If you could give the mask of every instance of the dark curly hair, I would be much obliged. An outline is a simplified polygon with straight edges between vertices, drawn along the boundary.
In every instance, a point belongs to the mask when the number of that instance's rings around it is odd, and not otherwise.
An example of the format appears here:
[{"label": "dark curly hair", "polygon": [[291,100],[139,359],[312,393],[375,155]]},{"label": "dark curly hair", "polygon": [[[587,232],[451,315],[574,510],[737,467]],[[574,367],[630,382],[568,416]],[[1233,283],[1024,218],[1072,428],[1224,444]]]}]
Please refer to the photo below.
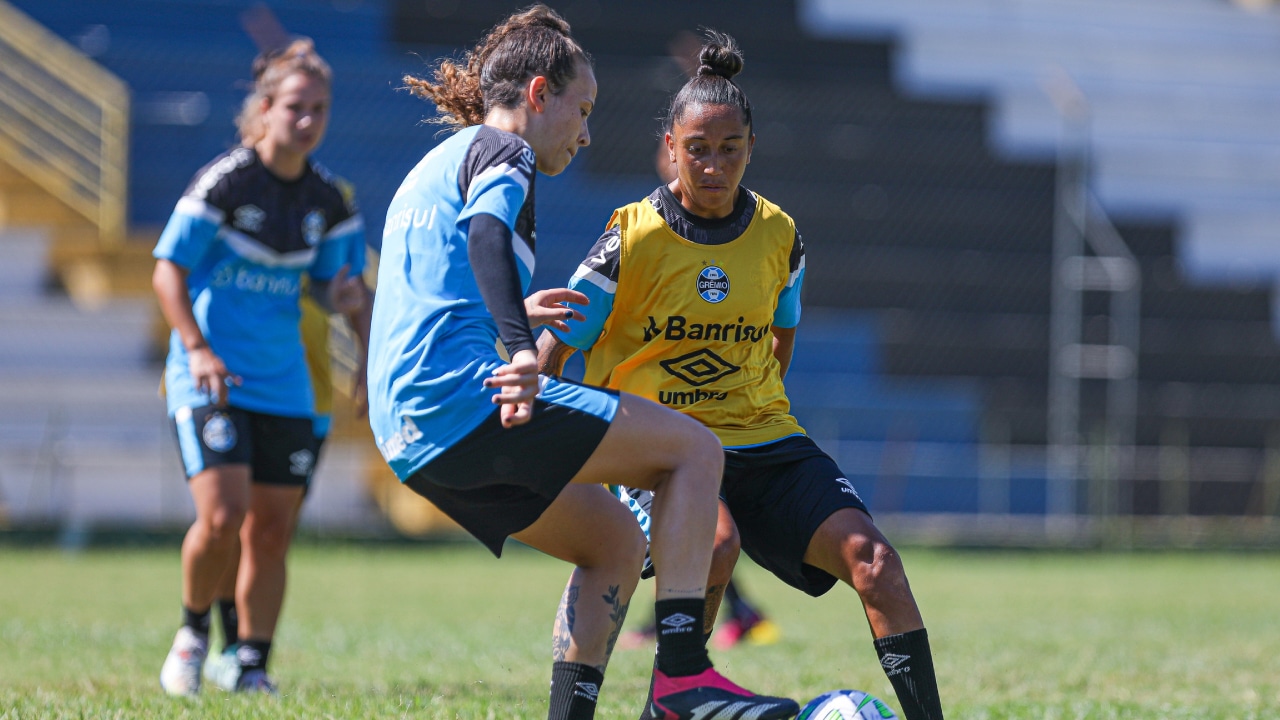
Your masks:
[{"label": "dark curly hair", "polygon": [[488,111],[495,107],[517,107],[520,103],[524,84],[530,78],[541,75],[546,77],[552,93],[556,95],[575,79],[579,61],[591,65],[591,56],[571,37],[569,24],[549,6],[537,4],[515,13],[489,31],[461,62],[449,59],[441,60],[433,74],[434,81],[409,75],[404,77],[405,85],[413,94],[433,102],[440,111],[440,117],[434,121],[459,129],[482,123]]}]

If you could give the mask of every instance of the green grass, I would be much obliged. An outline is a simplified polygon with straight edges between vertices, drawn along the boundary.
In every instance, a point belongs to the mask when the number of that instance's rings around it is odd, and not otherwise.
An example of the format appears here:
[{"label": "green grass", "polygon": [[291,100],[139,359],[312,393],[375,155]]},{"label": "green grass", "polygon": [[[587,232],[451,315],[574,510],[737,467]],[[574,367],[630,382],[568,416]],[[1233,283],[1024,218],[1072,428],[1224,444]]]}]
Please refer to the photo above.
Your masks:
[{"label": "green grass", "polygon": [[[77,555],[0,547],[0,719],[162,717],[239,718],[544,718],[549,677],[551,622],[568,567],[519,547],[497,562],[476,546],[344,547],[308,545],[292,555],[289,593],[272,663],[282,699],[242,698],[211,691],[195,701],[170,700],[159,693],[156,675],[178,621],[179,550],[93,551]],[[903,555],[930,629],[947,716],[954,719],[1280,719],[1280,556],[1263,554],[1082,554],[941,552],[906,549]],[[840,686],[864,689],[897,704],[871,648],[865,618],[851,590],[840,587],[819,600],[803,597],[744,561],[740,576],[746,589],[783,628],[783,642],[769,647],[742,647],[714,655],[719,667],[741,684],[803,699]],[[635,719],[645,693],[652,655],[645,650],[616,652],[597,717]],[[644,583],[632,608],[631,623],[646,620],[652,590]]]}]

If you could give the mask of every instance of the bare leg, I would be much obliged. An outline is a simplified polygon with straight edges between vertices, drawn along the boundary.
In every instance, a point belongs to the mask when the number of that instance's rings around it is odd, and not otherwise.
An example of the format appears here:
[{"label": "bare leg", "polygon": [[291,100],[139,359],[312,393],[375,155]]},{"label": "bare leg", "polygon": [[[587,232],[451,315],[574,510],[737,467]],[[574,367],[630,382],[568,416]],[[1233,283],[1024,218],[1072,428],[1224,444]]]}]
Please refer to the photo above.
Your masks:
[{"label": "bare leg", "polygon": [[210,468],[199,473],[188,482],[195,505],[197,517],[185,536],[182,548],[183,582],[182,601],[185,606],[198,612],[211,607],[217,593],[224,570],[233,562],[237,546],[237,536],[240,531],[248,509],[250,492],[249,469],[247,465],[229,465]]},{"label": "bare leg", "polygon": [[868,515],[857,509],[848,508],[836,512],[819,527],[806,553],[805,561],[831,573],[853,587],[859,595],[875,640],[874,644],[886,674],[894,688],[903,716],[908,720],[943,720],[943,715],[930,646],[921,615],[910,589],[900,557],[876,527]]},{"label": "bare leg", "polygon": [[698,422],[642,398],[623,393],[615,420],[593,455],[574,479],[574,483],[616,483],[654,491],[651,532],[651,554],[657,573],[656,600],[705,597],[719,503],[717,493],[723,466],[723,453],[718,439]]},{"label": "bare leg", "polygon": [[236,592],[236,581],[240,558],[240,548],[239,537],[237,532],[235,546],[230,559],[223,571],[222,576],[218,582],[215,599],[234,599]]},{"label": "bare leg", "polygon": [[[241,555],[239,537],[237,532],[235,547],[218,583],[215,599],[221,608],[224,601],[228,601],[234,606],[236,595],[236,583]],[[229,631],[233,628],[228,626],[227,619],[223,614],[222,619],[222,630],[224,638],[224,649],[235,643],[237,638]],[[238,620],[235,626],[238,634]]]},{"label": "bare leg", "polygon": [[719,505],[719,515],[717,525],[710,573],[708,578],[703,633],[708,637],[713,631],[726,589],[731,579],[740,551],[740,540],[736,526],[726,505],[722,501]]},{"label": "bare leg", "polygon": [[631,598],[638,583],[645,547],[643,534],[629,512],[602,486],[569,485],[532,526],[512,537],[576,566],[569,580],[556,617],[552,653],[555,660],[591,665],[604,672],[626,616]]},{"label": "bare leg", "polygon": [[286,556],[293,534],[297,511],[303,492],[301,487],[258,484],[252,487],[250,509],[241,532],[242,554],[237,581],[237,605],[240,616],[240,635],[242,639],[270,640],[274,635],[284,595],[286,580]]},{"label": "bare leg", "polygon": [[874,637],[878,638],[917,630],[925,627],[921,615],[910,589],[900,557],[867,514],[856,509],[846,508],[835,513],[822,524],[810,542],[803,561],[828,572],[851,586],[858,592]]}]

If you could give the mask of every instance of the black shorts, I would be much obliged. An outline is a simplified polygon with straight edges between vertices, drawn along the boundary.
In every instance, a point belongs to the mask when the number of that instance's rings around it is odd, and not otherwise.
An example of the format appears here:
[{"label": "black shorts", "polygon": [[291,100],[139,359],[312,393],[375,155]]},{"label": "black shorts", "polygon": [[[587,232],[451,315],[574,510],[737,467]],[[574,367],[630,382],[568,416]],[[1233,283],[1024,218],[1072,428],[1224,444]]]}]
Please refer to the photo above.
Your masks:
[{"label": "black shorts", "polygon": [[188,480],[207,468],[241,464],[250,466],[252,482],[260,484],[307,487],[311,480],[322,441],[314,436],[312,419],[278,416],[254,412],[234,407],[209,406],[181,408],[171,418]]},{"label": "black shorts", "polygon": [[804,563],[803,558],[812,538],[821,524],[838,510],[851,507],[867,513],[868,509],[840,468],[808,436],[793,436],[763,446],[725,451],[725,467],[721,493],[738,527],[742,548],[750,558],[788,584],[815,597],[822,595],[835,584],[836,578],[823,570]]},{"label": "black shorts", "polygon": [[[500,557],[505,538],[532,525],[592,456],[610,426],[610,419],[568,405],[535,400],[532,420],[514,428],[503,428],[497,409],[481,425],[404,481],[406,485],[431,502]],[[583,389],[617,396],[616,392],[587,387]]]}]

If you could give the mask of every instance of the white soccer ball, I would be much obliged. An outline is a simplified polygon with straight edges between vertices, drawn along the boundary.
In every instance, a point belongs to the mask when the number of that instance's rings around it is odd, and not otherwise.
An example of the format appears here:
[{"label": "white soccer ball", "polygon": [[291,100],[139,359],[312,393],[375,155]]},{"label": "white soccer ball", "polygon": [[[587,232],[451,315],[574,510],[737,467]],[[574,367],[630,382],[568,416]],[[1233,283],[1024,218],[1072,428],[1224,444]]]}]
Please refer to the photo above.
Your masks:
[{"label": "white soccer ball", "polygon": [[803,707],[796,720],[897,720],[899,716],[884,702],[872,695],[856,690],[835,690],[823,694],[813,699]]}]

